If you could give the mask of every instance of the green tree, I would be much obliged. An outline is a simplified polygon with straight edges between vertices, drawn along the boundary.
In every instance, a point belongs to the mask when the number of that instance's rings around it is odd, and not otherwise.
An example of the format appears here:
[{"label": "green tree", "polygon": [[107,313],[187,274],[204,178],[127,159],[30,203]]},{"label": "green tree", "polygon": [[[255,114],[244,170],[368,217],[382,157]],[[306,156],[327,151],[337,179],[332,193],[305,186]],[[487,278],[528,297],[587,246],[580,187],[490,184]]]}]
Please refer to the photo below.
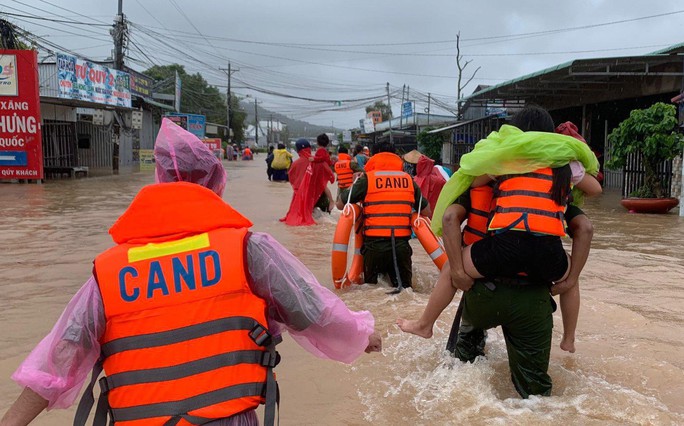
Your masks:
[{"label": "green tree", "polygon": [[[154,66],[143,72],[156,80],[167,81],[157,92],[159,93],[174,94],[174,86],[175,75],[177,71],[182,83],[181,104],[181,112],[205,115],[209,122],[225,125],[227,121],[226,96],[217,88],[209,85],[200,73],[188,74],[182,65],[178,64],[160,66]],[[233,130],[235,140],[241,142],[244,138],[244,121],[246,116],[245,112],[241,109],[238,97],[233,94],[231,104],[231,121],[230,126]]]},{"label": "green tree", "polygon": [[426,128],[420,132],[417,136],[417,141],[420,149],[425,155],[434,160],[438,160],[441,159],[442,151],[442,146],[444,142],[444,137],[441,133],[431,134],[427,133],[433,128]]},{"label": "green tree", "polygon": [[372,105],[366,107],[366,113],[373,111],[380,111],[382,115],[382,121],[386,121],[392,118],[392,114],[391,107],[381,101],[377,101]]},{"label": "green tree", "polygon": [[632,110],[629,116],[614,129],[608,137],[611,147],[611,161],[606,165],[611,168],[616,168],[624,166],[630,154],[635,153],[641,153],[643,157],[644,172],[644,183],[642,187],[631,195],[644,198],[663,197],[666,192],[662,181],[657,173],[658,166],[664,161],[673,159],[681,153],[684,146],[684,138],[676,130],[677,122],[675,106],[659,102],[646,109]]}]

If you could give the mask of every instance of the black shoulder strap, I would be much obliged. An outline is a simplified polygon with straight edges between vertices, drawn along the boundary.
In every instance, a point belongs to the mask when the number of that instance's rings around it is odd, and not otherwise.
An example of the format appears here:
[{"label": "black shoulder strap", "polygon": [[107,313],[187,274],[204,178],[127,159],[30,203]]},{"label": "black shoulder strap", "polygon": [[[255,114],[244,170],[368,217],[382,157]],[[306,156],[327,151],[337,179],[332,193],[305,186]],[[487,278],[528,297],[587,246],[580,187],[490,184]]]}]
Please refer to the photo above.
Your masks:
[{"label": "black shoulder strap", "polygon": [[[99,358],[95,364],[92,371],[91,380],[84,392],[79,403],[74,419],[74,426],[85,426],[94,402],[93,390],[103,369],[102,358]],[[106,389],[102,389],[98,402],[93,423],[94,426],[106,426],[109,409],[108,398]]]}]

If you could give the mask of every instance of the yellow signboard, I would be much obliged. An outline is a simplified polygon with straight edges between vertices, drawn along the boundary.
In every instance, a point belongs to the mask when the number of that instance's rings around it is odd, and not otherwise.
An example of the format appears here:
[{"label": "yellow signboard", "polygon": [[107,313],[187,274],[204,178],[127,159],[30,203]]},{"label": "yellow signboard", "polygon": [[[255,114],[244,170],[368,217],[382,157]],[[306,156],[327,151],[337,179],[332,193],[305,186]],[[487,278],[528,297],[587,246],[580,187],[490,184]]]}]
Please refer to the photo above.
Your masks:
[{"label": "yellow signboard", "polygon": [[150,149],[140,149],[139,152],[140,171],[151,171],[155,169],[154,150]]}]

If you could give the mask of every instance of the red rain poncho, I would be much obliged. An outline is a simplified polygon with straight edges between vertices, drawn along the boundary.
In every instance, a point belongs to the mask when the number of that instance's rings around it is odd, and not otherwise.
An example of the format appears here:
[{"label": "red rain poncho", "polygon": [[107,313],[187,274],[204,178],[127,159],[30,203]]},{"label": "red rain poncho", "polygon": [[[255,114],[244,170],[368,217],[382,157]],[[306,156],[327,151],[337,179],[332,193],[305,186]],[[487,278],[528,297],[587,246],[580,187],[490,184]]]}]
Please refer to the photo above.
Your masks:
[{"label": "red rain poncho", "polygon": [[415,181],[424,196],[428,199],[431,209],[434,210],[441,191],[443,187],[446,183],[446,179],[442,175],[434,166],[434,160],[433,160],[423,154],[417,163]]},{"label": "red rain poncho", "polygon": [[334,183],[334,175],[329,166],[325,163],[313,163],[309,161],[311,154],[311,148],[305,148],[299,151],[299,159],[293,162],[291,167],[288,173],[290,182],[294,191],[289,209],[285,217],[279,220],[291,226],[306,226],[315,224],[312,213],[315,205],[317,201],[326,188],[328,182]]}]

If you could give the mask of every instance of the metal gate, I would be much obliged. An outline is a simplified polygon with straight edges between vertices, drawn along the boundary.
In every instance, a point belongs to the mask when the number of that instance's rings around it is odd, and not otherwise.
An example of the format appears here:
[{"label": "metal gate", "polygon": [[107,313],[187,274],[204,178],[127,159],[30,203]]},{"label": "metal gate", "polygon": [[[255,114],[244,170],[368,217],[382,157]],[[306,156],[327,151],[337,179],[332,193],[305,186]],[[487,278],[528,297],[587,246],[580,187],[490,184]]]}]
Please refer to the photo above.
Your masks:
[{"label": "metal gate", "polygon": [[74,122],[63,122],[59,121],[45,120],[42,126],[42,130],[43,160],[45,168],[56,167],[56,168],[69,167],[75,167],[79,165],[78,156],[77,141]]}]

